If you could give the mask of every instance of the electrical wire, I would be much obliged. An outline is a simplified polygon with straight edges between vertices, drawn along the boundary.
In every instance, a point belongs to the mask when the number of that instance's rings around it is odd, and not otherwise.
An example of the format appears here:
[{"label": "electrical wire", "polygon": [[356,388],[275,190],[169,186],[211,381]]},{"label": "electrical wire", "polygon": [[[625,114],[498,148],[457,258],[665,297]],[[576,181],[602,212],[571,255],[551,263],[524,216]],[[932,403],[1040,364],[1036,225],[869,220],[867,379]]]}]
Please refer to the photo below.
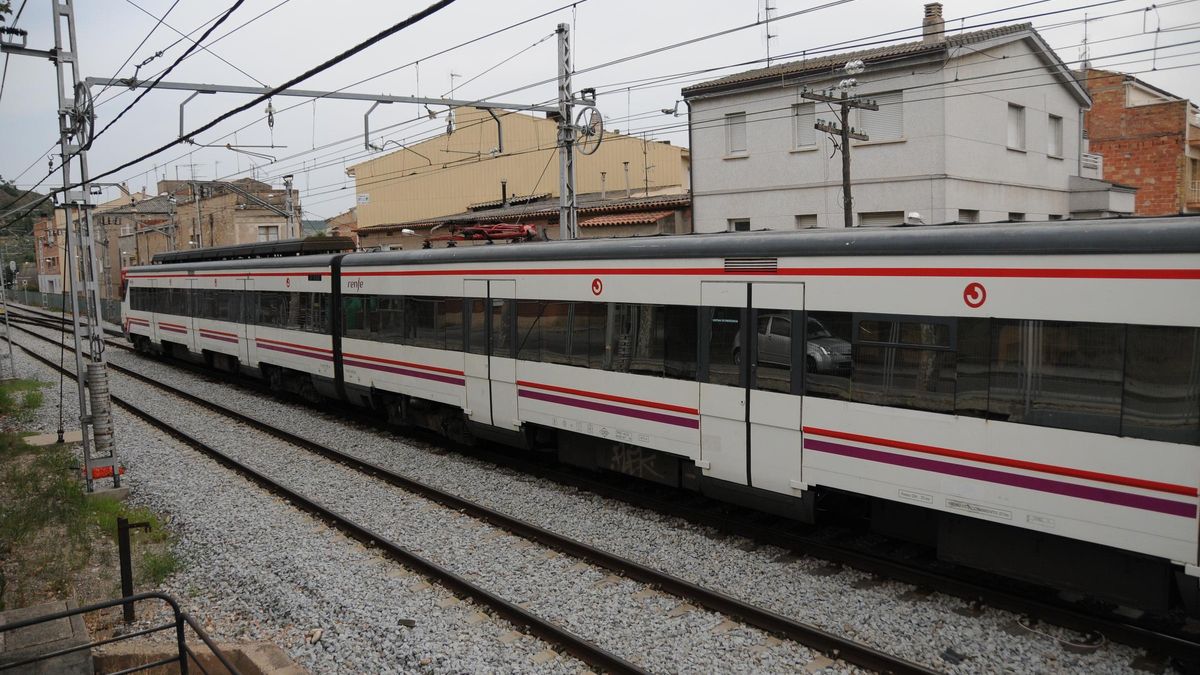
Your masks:
[{"label": "electrical wire", "polygon": [[[160,17],[150,16],[156,19],[155,24],[136,47],[130,53],[122,64],[116,70],[111,79],[116,79],[121,72],[129,63],[176,7],[181,0],[175,0],[165,13]],[[97,97],[101,96],[111,85],[106,84],[96,96]],[[163,52],[159,51],[153,56],[142,63],[139,68]]]},{"label": "electrical wire", "polygon": [[[366,83],[420,63],[481,41],[585,2],[588,0],[574,0],[574,1],[477,36],[403,64],[349,84],[331,92],[338,93],[355,86]],[[218,143],[262,121],[265,117],[260,116],[239,128],[211,141],[211,143]],[[301,106],[307,105],[310,101],[306,101],[278,109],[274,114],[278,115]],[[168,165],[188,155],[181,155],[163,163]],[[357,134],[336,143],[360,138]],[[237,172],[221,178],[230,178],[243,172]],[[399,125],[393,125],[379,130],[391,129]]]},{"label": "electrical wire", "polygon": [[[215,126],[226,119],[255,106],[281,91],[306,80],[361,52],[388,37],[420,21],[454,3],[457,0],[439,0],[419,12],[399,22],[318,65],[242,105],[234,108],[192,131],[136,158],[91,178],[88,183],[107,177],[157,155]],[[75,183],[51,192],[29,209],[30,212],[57,192],[64,192],[83,186],[85,183]],[[239,6],[245,0],[237,0],[234,7]],[[11,224],[5,224],[0,229],[8,228]]]},{"label": "electrical wire", "polygon": [[[1061,10],[1057,10],[1050,12],[1041,13],[1036,15],[1032,15],[1028,17],[1021,17],[1013,18],[973,25],[970,28],[984,27],[993,25],[999,23],[1007,23],[1015,20],[1060,14],[1064,12],[1075,11],[1092,8],[1098,6],[1113,4],[1119,2],[1126,1],[1124,0],[1107,0],[1104,2],[1097,3]],[[1014,9],[1013,7],[1009,7],[979,13],[963,17],[959,20],[971,19],[994,14]],[[597,65],[583,71],[575,71],[578,72],[585,72],[588,70],[592,70],[616,63],[639,57],[640,56],[636,54],[628,57],[623,57],[614,61],[612,61]],[[872,36],[868,36],[865,40],[871,40],[881,36],[892,35],[918,29],[922,27],[912,27],[914,28],[909,28],[877,34]],[[657,53],[662,50],[685,44],[689,44],[699,39],[706,39],[706,37],[702,37],[667,46],[663,48],[659,48],[642,53],[643,55],[651,53]],[[1015,6],[1017,8],[1041,4],[1048,0],[1035,0],[1035,1]],[[840,48],[844,45],[855,41],[844,41],[840,43],[833,43],[834,46],[828,46],[818,49],[833,49],[835,45]],[[728,33],[728,30],[708,35],[708,38],[719,36]],[[798,13],[794,13],[773,19],[777,21],[783,19],[796,15]],[[777,58],[789,58],[791,55],[785,54]],[[756,24],[748,24],[739,28],[751,27]],[[810,54],[815,52],[811,49],[804,52]],[[504,95],[503,93],[488,98],[492,98]],[[292,156],[295,157],[302,155],[303,153],[299,153]],[[514,91],[520,91],[519,90],[512,90],[504,93],[511,93]],[[540,83],[550,82],[554,80],[546,80]],[[357,136],[350,137],[346,140],[357,138]],[[800,13],[806,12],[810,10],[800,10]],[[1191,0],[1182,0],[1186,2]],[[532,87],[537,85],[528,85]],[[1097,17],[1097,19],[1104,17]],[[379,130],[383,131],[384,129]],[[1133,10],[1137,11],[1141,10]],[[942,31],[946,32],[950,31]]]},{"label": "electrical wire", "polygon": [[[199,40],[194,40],[169,24],[164,21],[163,25],[181,36],[182,39],[192,40],[194,47],[198,47],[202,49],[240,73],[253,80],[261,86],[266,87],[266,84],[254,77],[244,70],[212,51],[207,47],[200,44],[209,34],[227,18],[228,13],[219,19],[216,25],[212,26]],[[152,17],[155,16],[132,0],[124,0],[129,4],[146,14]],[[160,78],[172,69],[178,63],[175,63],[159,76]],[[188,53],[192,53],[193,49],[189,48]]]},{"label": "electrical wire", "polygon": [[[5,53],[5,60],[2,74],[0,74],[0,100],[2,100],[6,79],[9,62],[11,55]],[[23,0],[14,17],[10,27],[15,27],[16,24],[24,10],[27,0]]]}]

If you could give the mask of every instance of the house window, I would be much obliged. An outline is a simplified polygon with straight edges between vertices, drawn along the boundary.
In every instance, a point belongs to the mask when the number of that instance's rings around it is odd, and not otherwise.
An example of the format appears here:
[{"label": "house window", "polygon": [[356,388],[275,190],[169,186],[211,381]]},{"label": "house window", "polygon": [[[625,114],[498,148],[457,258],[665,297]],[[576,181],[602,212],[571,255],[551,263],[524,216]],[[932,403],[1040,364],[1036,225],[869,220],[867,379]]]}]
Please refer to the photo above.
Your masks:
[{"label": "house window", "polygon": [[1064,217],[1062,214],[1049,214],[1049,220],[1054,221],[1064,220]]},{"label": "house window", "polygon": [[133,234],[133,229],[132,224],[127,222],[122,222],[120,229],[120,235],[129,235]]},{"label": "house window", "polygon": [[881,94],[871,95],[867,97],[878,104],[879,110],[875,111],[862,109],[858,109],[858,124],[862,132],[868,135],[870,141],[878,141],[897,140],[903,138],[903,99],[902,92],[889,92]]},{"label": "house window", "polygon": [[733,232],[746,232],[750,230],[750,219],[731,219],[727,221],[728,227],[728,231]]},{"label": "house window", "polygon": [[1048,143],[1047,154],[1052,157],[1061,158],[1063,153],[1063,120],[1061,116],[1050,115],[1048,121]]},{"label": "house window", "polygon": [[1025,112],[1025,108],[1018,105],[1008,104],[1007,129],[1007,147],[1010,149],[1024,151],[1026,147]]},{"label": "house window", "polygon": [[814,104],[800,104],[792,106],[793,134],[793,148],[800,148],[814,147],[816,143],[816,132],[815,125],[816,117]]},{"label": "house window", "polygon": [[960,209],[958,212],[958,216],[957,221],[960,223],[979,223],[979,210]]},{"label": "house window", "polygon": [[739,154],[745,154],[747,151],[746,113],[742,112],[725,115],[726,151],[728,155]]},{"label": "house window", "polygon": [[864,212],[859,214],[859,226],[864,227],[873,227],[899,225],[904,224],[905,220],[905,215],[903,211],[889,211],[887,212]]},{"label": "house window", "polygon": [[274,241],[279,239],[279,226],[258,226],[258,242]]},{"label": "house window", "polygon": [[1008,220],[1014,222],[1023,222],[1026,218],[1026,214],[1023,212],[1008,212]]},{"label": "house window", "polygon": [[818,227],[818,219],[817,214],[803,214],[795,216],[795,225],[797,229],[809,229]]}]

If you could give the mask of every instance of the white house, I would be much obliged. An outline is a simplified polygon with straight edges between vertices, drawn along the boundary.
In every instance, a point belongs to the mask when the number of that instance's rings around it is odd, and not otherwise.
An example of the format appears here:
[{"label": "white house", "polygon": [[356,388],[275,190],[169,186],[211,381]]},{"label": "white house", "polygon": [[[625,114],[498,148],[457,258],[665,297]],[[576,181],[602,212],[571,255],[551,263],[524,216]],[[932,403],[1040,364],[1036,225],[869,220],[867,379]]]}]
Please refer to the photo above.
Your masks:
[{"label": "white house", "polygon": [[[862,60],[866,66],[850,92],[877,103],[879,110],[852,110],[850,126],[869,135],[869,141],[851,141],[852,210],[854,226],[899,224],[913,211],[926,223],[1067,219],[1072,211],[1072,185],[1078,185],[1082,112],[1091,105],[1087,92],[1029,23],[958,33],[944,30],[940,3],[926,4],[923,39],[854,52],[820,56],[732,75],[683,89],[690,112],[695,230],[701,232],[843,226],[841,158],[830,135],[813,128],[816,120],[838,121],[830,104],[806,99],[801,94],[831,89],[848,77],[843,68],[848,61]],[[1132,192],[1118,189],[1109,197],[1132,205]],[[1089,184],[1092,212],[1106,212],[1104,203],[1096,210],[1095,185]]]}]

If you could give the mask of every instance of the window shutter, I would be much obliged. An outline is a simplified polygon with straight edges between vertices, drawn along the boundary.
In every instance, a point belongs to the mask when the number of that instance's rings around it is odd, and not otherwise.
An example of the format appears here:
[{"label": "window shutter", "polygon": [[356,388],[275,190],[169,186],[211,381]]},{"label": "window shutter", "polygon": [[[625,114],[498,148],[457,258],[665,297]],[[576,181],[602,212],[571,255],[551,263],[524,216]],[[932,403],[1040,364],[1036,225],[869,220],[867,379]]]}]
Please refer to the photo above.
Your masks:
[{"label": "window shutter", "polygon": [[747,151],[746,130],[746,114],[744,112],[728,114],[725,117],[727,152],[729,154]]},{"label": "window shutter", "polygon": [[1062,117],[1050,115],[1048,129],[1048,154],[1054,157],[1061,157],[1063,152],[1063,121]]},{"label": "window shutter", "polygon": [[1007,129],[1007,146],[1012,149],[1025,150],[1025,109],[1021,106],[1009,104],[1008,108]]},{"label": "window shutter", "polygon": [[873,227],[899,225],[904,224],[904,212],[900,211],[893,211],[891,212],[868,212],[860,213],[859,220],[859,226],[864,227]]},{"label": "window shutter", "polygon": [[798,104],[793,106],[793,147],[799,148],[812,146],[816,145],[816,132],[815,127],[816,117],[814,104]]},{"label": "window shutter", "polygon": [[861,130],[868,135],[871,141],[894,140],[903,138],[903,97],[902,92],[889,92],[881,94],[867,95],[863,98],[877,102],[880,109],[876,111],[859,109],[859,117]]}]

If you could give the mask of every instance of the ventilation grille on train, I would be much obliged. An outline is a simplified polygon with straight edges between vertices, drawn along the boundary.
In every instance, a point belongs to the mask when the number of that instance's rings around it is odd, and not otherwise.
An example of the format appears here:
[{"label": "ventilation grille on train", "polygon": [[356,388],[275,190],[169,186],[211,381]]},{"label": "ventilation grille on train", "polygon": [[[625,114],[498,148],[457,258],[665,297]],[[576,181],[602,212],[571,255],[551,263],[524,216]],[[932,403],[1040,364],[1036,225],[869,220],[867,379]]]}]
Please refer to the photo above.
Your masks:
[{"label": "ventilation grille on train", "polygon": [[778,267],[778,262],[777,258],[771,257],[756,257],[754,258],[726,258],[724,261],[724,270],[728,273],[751,272],[776,272]]}]

